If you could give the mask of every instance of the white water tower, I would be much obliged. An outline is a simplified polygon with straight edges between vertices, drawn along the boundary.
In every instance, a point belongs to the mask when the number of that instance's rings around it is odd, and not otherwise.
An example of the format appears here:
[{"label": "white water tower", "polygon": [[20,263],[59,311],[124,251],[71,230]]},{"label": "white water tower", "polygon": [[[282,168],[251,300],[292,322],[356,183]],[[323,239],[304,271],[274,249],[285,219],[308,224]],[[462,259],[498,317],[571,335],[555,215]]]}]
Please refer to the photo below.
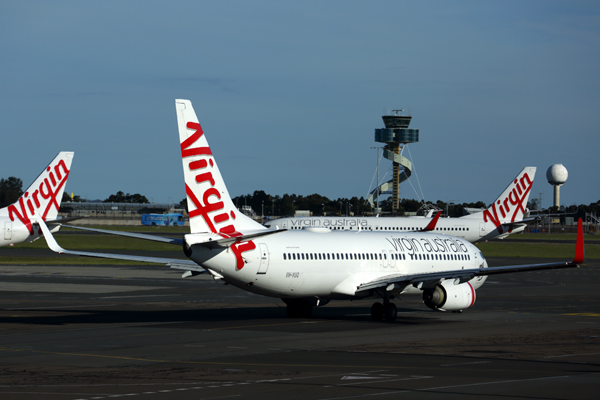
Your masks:
[{"label": "white water tower", "polygon": [[550,184],[554,186],[554,207],[560,207],[560,186],[564,184],[568,177],[568,172],[566,168],[561,164],[555,164],[550,166],[546,173],[547,179]]}]

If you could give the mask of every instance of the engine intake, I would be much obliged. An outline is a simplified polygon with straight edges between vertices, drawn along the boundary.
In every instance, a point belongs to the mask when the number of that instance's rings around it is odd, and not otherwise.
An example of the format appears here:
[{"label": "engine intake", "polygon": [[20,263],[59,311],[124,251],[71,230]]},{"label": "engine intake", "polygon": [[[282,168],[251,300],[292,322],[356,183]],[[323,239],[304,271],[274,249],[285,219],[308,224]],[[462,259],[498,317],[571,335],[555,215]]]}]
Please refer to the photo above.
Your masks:
[{"label": "engine intake", "polygon": [[446,280],[432,289],[427,289],[423,291],[423,300],[425,305],[433,310],[446,311],[461,311],[470,307],[475,303],[476,293],[472,285],[468,282],[456,285],[453,280]]}]

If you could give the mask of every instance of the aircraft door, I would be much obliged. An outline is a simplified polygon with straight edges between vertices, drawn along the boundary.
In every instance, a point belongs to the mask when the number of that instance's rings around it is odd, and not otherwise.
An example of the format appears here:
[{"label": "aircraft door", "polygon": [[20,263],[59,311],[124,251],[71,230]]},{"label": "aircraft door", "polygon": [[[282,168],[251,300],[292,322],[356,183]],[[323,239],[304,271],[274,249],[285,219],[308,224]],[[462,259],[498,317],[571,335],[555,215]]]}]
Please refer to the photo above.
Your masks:
[{"label": "aircraft door", "polygon": [[480,237],[484,237],[486,234],[486,229],[485,227],[486,223],[484,222],[480,222],[479,227],[479,235]]},{"label": "aircraft door", "polygon": [[390,251],[388,257],[389,255],[389,259],[390,267],[393,268],[396,266],[396,262],[395,258],[397,254]]},{"label": "aircraft door", "polygon": [[269,264],[269,254],[268,250],[267,245],[263,243],[259,243],[260,255],[260,262],[257,274],[266,274]]},{"label": "aircraft door", "polygon": [[4,239],[7,240],[11,240],[12,238],[12,222],[5,222],[4,229]]},{"label": "aircraft door", "polygon": [[388,256],[387,251],[383,250],[381,252],[381,263],[382,267],[387,268],[389,264]]}]

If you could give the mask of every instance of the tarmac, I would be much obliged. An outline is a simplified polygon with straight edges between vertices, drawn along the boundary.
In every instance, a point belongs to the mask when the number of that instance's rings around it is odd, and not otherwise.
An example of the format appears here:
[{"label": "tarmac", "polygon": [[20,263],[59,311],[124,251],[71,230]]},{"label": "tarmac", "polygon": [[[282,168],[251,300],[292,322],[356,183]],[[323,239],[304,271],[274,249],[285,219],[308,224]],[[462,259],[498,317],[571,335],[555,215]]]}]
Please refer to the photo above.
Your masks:
[{"label": "tarmac", "polygon": [[[68,400],[133,398],[153,400],[174,399],[397,399],[596,399],[600,390],[600,260],[590,260],[580,268],[491,276],[478,292],[475,305],[462,313],[433,312],[424,306],[419,296],[406,296],[396,301],[399,316],[395,322],[374,322],[369,319],[372,300],[336,302],[315,309],[311,318],[287,319],[284,303],[278,299],[257,296],[216,282],[206,275],[183,279],[180,272],[163,267],[99,265],[86,266],[0,265],[0,398],[21,400],[35,398]],[[489,259],[490,266],[550,262],[546,259]]]}]

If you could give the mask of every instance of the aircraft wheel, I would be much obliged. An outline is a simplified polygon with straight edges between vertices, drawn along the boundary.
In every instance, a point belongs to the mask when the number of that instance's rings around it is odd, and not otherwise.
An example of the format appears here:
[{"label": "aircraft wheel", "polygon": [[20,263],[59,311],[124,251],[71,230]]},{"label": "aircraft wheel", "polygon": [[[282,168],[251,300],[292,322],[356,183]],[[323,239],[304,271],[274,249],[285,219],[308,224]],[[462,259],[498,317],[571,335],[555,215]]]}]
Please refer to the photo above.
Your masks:
[{"label": "aircraft wheel", "polygon": [[396,319],[397,313],[397,308],[394,303],[389,303],[385,305],[384,310],[384,317],[386,321],[393,321]]},{"label": "aircraft wheel", "polygon": [[286,309],[287,317],[290,318],[295,318],[299,317],[299,311],[297,305],[296,307],[296,303],[291,303],[287,305]]},{"label": "aircraft wheel", "polygon": [[371,319],[375,321],[379,321],[383,319],[384,313],[384,308],[382,303],[378,302],[377,302],[372,305],[371,310]]},{"label": "aircraft wheel", "polygon": [[286,310],[288,318],[310,317],[312,314],[312,306],[309,301],[299,300],[286,300],[287,305]]},{"label": "aircraft wheel", "polygon": [[302,301],[300,305],[300,316],[308,318],[312,316],[312,305],[307,301]]}]

